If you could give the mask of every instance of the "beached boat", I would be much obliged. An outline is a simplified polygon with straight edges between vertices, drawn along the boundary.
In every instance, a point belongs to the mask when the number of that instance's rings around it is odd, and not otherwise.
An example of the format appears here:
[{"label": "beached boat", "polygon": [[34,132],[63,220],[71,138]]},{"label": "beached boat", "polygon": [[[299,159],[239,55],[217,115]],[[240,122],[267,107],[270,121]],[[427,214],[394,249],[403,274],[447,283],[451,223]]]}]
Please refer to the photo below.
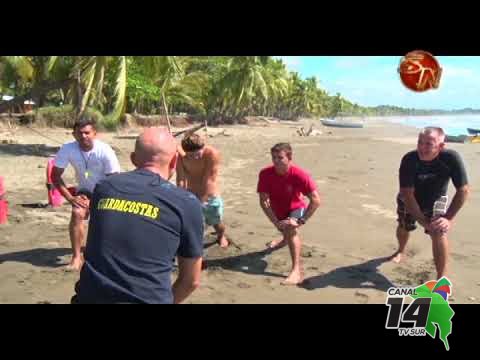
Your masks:
[{"label": "beached boat", "polygon": [[472,135],[480,135],[480,129],[467,128],[468,133]]},{"label": "beached boat", "polygon": [[474,136],[462,135],[454,136],[450,135],[446,135],[445,140],[445,142],[456,143],[480,143],[480,136]]},{"label": "beached boat", "polygon": [[362,123],[349,121],[332,119],[321,119],[321,123],[325,126],[335,127],[346,128],[363,128],[364,124]]},{"label": "beached boat", "polygon": [[454,143],[466,143],[470,142],[470,137],[466,135],[460,135],[456,136],[450,135],[446,135],[445,138],[445,142]]}]

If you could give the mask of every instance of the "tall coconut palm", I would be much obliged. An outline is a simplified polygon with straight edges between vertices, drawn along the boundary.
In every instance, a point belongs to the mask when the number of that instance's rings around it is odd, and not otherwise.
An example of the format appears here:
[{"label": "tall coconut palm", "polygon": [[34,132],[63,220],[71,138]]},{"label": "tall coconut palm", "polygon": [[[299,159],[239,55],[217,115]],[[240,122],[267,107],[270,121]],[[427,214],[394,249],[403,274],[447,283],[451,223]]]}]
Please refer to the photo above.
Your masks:
[{"label": "tall coconut palm", "polygon": [[81,116],[85,111],[88,105],[95,105],[102,108],[106,106],[108,101],[104,93],[106,85],[106,74],[108,70],[112,73],[113,84],[107,84],[114,88],[113,94],[114,102],[112,106],[112,111],[107,116],[114,122],[118,120],[125,110],[126,99],[127,67],[126,56],[113,57],[109,56],[101,56],[85,57],[81,57],[75,57],[70,76],[75,79],[75,83],[68,91],[67,98],[73,103],[76,110],[77,116]]},{"label": "tall coconut palm", "polygon": [[269,57],[247,56],[241,57],[234,57],[230,63],[226,74],[220,82],[219,85],[223,92],[222,111],[231,112],[235,117],[250,110],[253,98],[259,96],[263,102],[268,100],[268,87],[264,75],[264,65]]},{"label": "tall coconut palm", "polygon": [[267,85],[268,99],[264,101],[262,109],[262,115],[271,115],[278,106],[281,101],[288,93],[288,73],[285,66],[281,60],[269,59],[263,69],[263,75]]},{"label": "tall coconut palm", "polygon": [[204,104],[200,101],[198,96],[206,82],[207,78],[206,74],[196,71],[188,73],[185,71],[189,66],[189,57],[165,56],[158,57],[149,57],[143,58],[147,72],[153,76],[157,85],[160,90],[162,106],[167,119],[167,126],[171,132],[171,126],[169,116],[169,104],[175,101],[179,101],[194,106],[199,106],[204,108]]}]

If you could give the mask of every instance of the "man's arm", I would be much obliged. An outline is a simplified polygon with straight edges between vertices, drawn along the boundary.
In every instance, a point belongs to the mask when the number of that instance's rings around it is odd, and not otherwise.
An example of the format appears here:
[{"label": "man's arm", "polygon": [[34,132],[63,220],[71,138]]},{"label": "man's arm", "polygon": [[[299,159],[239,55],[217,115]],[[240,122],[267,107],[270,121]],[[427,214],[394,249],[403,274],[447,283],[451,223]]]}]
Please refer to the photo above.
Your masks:
[{"label": "man's arm", "polygon": [[317,189],[306,196],[309,198],[309,204],[302,218],[306,221],[313,215],[320,205],[320,197]]},{"label": "man's arm", "polygon": [[220,154],[216,150],[212,150],[209,155],[206,159],[206,165],[205,172],[203,180],[203,190],[201,200],[202,204],[208,200],[209,195],[214,194],[217,189],[217,185],[218,177],[220,166]]},{"label": "man's arm", "polygon": [[448,209],[445,216],[448,220],[452,221],[463,206],[467,199],[470,192],[469,185],[465,185],[455,190],[457,191],[456,192]]},{"label": "man's arm", "polygon": [[72,202],[73,197],[68,190],[63,180],[62,176],[65,170],[66,169],[56,167],[54,166],[52,170],[52,178],[53,184],[60,192],[67,201]]},{"label": "man's arm", "polygon": [[445,215],[439,218],[432,221],[432,225],[433,229],[441,231],[446,232],[451,228],[453,221],[455,217],[466,201],[468,197],[470,190],[468,185],[464,185],[456,189],[456,192],[448,209]]},{"label": "man's arm", "polygon": [[118,173],[122,170],[121,169],[118,158],[117,157],[114,150],[109,146],[108,150],[104,159],[105,171],[105,175],[108,176]]},{"label": "man's arm", "polygon": [[178,304],[184,301],[193,291],[199,287],[202,261],[202,257],[190,258],[186,258],[178,256],[178,262],[179,274],[177,278],[172,287],[174,300],[174,304]]},{"label": "man's arm", "polygon": [[188,183],[183,163],[183,159],[181,155],[179,154],[176,167],[176,182],[177,186],[186,189],[188,188]]},{"label": "man's arm", "polygon": [[265,214],[275,227],[281,231],[283,227],[280,221],[278,220],[271,207],[270,204],[269,194],[267,193],[259,193],[260,206]]},{"label": "man's arm", "polygon": [[68,190],[63,180],[62,176],[65,169],[56,167],[54,166],[52,170],[52,178],[53,184],[60,192],[65,199],[70,203],[75,206],[85,208],[89,208],[89,202],[87,198],[82,195],[80,196],[72,196]]},{"label": "man's arm", "polygon": [[408,213],[412,215],[416,221],[418,221],[427,231],[430,226],[429,219],[427,219],[421,210],[419,205],[415,198],[414,193],[414,188],[400,188],[400,193],[402,196]]}]

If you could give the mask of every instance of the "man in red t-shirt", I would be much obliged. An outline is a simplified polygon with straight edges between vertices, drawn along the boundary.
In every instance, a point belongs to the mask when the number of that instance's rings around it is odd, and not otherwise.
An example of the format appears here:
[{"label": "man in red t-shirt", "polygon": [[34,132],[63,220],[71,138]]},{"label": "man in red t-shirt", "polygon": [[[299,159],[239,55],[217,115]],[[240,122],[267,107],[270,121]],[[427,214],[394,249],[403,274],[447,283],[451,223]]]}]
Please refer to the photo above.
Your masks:
[{"label": "man in red t-shirt", "polygon": [[[320,198],[314,181],[309,174],[292,162],[292,150],[289,143],[279,143],[271,148],[273,166],[266,167],[260,171],[257,190],[259,194],[261,207],[268,218],[283,235],[282,241],[272,241],[268,246],[272,249],[278,249],[288,244],[292,259],[292,269],[283,284],[288,285],[296,285],[303,282],[303,272],[300,265],[301,241],[299,234],[299,227],[305,224],[320,205]],[[310,200],[307,208],[303,198],[305,194]]]}]

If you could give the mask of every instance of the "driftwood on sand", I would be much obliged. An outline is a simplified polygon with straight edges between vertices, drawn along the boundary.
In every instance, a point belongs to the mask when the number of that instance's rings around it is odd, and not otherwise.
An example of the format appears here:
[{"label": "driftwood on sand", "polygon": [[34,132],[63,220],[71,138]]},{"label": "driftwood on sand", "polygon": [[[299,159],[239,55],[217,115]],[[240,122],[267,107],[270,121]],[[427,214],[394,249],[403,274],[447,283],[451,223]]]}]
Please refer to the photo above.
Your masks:
[{"label": "driftwood on sand", "polygon": [[191,128],[175,132],[173,132],[173,136],[176,137],[177,137],[185,133],[193,133],[205,127],[206,129],[207,127],[205,122],[204,124],[198,125]]},{"label": "driftwood on sand", "polygon": [[[193,133],[205,127],[205,124],[201,124],[190,128],[179,131],[174,132],[171,134],[175,137],[177,137],[183,134],[188,133]],[[137,135],[119,135],[115,136],[115,138],[120,139],[135,139],[138,137],[138,133]]]},{"label": "driftwood on sand", "polygon": [[314,129],[314,127],[312,124],[309,129],[310,130],[305,131],[304,127],[301,127],[298,129],[296,131],[298,135],[304,137],[313,136],[317,136],[322,134],[322,131]]}]

